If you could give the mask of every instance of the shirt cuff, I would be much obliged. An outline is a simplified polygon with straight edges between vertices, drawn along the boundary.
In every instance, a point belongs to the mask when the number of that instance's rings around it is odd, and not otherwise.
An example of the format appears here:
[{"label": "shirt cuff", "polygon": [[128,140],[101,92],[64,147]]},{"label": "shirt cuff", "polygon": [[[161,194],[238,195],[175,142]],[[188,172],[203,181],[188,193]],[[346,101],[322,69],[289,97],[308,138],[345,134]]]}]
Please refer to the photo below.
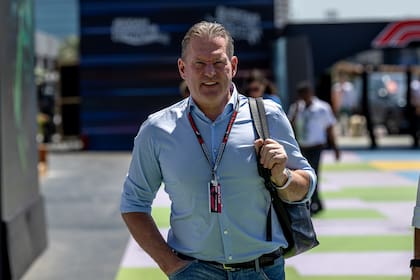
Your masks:
[{"label": "shirt cuff", "polygon": [[412,221],[412,225],[413,227],[420,228],[420,206],[416,206],[415,208],[414,206],[414,212]]}]

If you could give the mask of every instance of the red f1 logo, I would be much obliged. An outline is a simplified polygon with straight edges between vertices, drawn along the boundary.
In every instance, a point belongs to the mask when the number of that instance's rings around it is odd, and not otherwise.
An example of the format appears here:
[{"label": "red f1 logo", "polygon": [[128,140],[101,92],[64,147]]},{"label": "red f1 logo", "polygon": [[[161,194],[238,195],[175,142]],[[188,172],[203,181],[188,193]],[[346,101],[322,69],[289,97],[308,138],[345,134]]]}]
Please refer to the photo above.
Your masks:
[{"label": "red f1 logo", "polygon": [[403,21],[388,24],[371,43],[374,48],[384,48],[388,47],[393,48],[402,48],[407,46],[411,42],[420,41],[420,20],[411,20],[407,21]]}]

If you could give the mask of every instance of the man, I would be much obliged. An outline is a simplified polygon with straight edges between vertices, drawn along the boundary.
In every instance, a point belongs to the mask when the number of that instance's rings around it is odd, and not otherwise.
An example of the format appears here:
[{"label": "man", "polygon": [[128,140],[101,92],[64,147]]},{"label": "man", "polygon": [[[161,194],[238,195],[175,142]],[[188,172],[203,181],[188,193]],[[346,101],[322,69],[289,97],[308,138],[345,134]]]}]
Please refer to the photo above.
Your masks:
[{"label": "man", "polygon": [[411,280],[420,280],[420,177],[419,177],[417,193],[417,198],[416,205],[414,209],[413,217],[412,221],[412,225],[414,228],[414,257],[410,262],[410,266],[412,271],[412,275]]},{"label": "man", "polygon": [[357,94],[353,84],[348,79],[348,74],[341,72],[338,75],[338,81],[333,85],[331,95],[332,110],[339,120],[339,126],[341,135],[348,135],[350,126],[350,119],[355,109],[357,101]]},{"label": "man", "polygon": [[269,80],[265,76],[263,72],[257,69],[253,69],[249,75],[246,79],[246,85],[247,83],[245,95],[256,98],[261,97],[265,99],[270,99],[277,103],[281,106],[281,101],[279,97],[276,92],[276,88],[274,84]]},{"label": "man", "polygon": [[[273,103],[267,103],[268,120],[272,127],[272,139],[256,140],[247,98],[239,94],[231,81],[237,72],[238,58],[234,55],[233,40],[223,26],[216,23],[200,22],[189,29],[182,42],[182,55],[178,62],[179,73],[186,82],[190,91],[190,97],[149,117],[142,126],[135,140],[132,159],[124,185],[121,206],[123,218],[135,240],[156,262],[164,273],[171,279],[236,279],[284,279],[284,262],[280,251],[288,245],[274,216],[273,241],[266,241],[265,234],[267,212],[270,205],[270,197],[257,170],[256,151],[260,153],[260,163],[271,170],[273,184],[282,187],[288,179],[286,167],[291,169],[291,184],[283,190],[278,191],[280,197],[288,201],[308,200],[313,190],[316,180],[313,170],[300,153],[291,128],[281,108]],[[150,215],[152,202],[162,182],[171,200],[170,228],[166,243]]]},{"label": "man", "polygon": [[[296,134],[302,153],[307,159],[315,171],[318,178],[319,176],[319,168],[322,150],[329,144],[334,149],[336,161],[340,160],[340,152],[337,147],[333,128],[336,121],[331,108],[329,104],[317,98],[314,94],[312,87],[309,82],[305,81],[298,84],[297,89],[298,101],[291,105],[289,110],[288,115]],[[311,207],[311,213],[314,215],[323,210],[323,204],[320,198],[317,185],[312,196]]]}]

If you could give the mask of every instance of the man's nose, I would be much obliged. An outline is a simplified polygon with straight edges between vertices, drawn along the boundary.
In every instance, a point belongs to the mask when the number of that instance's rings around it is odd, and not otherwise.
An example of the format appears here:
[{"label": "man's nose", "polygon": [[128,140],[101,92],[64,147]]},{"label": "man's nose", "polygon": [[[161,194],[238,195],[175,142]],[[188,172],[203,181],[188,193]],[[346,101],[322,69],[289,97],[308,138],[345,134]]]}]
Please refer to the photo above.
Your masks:
[{"label": "man's nose", "polygon": [[209,63],[210,64],[206,64],[204,72],[205,75],[209,77],[213,77],[214,76],[216,72],[215,73],[215,68],[213,64]]}]

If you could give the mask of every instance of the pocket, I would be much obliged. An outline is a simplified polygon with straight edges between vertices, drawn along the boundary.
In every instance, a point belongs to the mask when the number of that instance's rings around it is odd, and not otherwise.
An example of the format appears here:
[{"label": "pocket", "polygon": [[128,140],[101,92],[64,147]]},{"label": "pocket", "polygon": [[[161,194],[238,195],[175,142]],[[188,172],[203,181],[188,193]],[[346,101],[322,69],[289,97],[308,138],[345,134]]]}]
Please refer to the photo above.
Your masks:
[{"label": "pocket", "polygon": [[263,267],[260,272],[262,278],[260,279],[269,280],[284,280],[285,278],[284,265],[284,258],[282,257],[278,257],[280,258],[276,259],[274,264],[269,266]]},{"label": "pocket", "polygon": [[175,280],[178,275],[181,274],[185,271],[189,269],[192,265],[198,262],[197,260],[193,260],[191,261],[187,264],[174,272],[168,275],[168,278],[172,280]]},{"label": "pocket", "polygon": [[260,272],[260,277],[261,275],[260,279],[265,280],[270,280],[270,279],[267,275],[262,269]]}]

